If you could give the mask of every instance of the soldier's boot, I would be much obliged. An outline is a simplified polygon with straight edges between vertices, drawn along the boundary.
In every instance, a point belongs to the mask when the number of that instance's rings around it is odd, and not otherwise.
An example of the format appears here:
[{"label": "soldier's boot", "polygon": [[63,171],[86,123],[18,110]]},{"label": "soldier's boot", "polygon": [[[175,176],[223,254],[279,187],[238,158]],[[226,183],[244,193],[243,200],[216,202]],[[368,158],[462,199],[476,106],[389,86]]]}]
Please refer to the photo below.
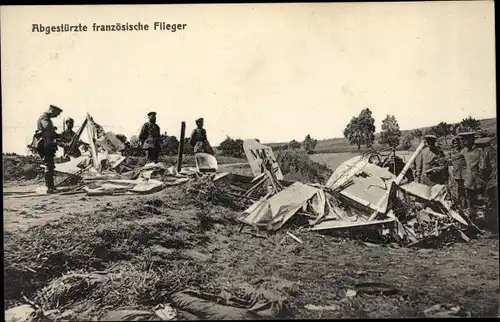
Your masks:
[{"label": "soldier's boot", "polygon": [[54,181],[53,173],[49,172],[46,172],[44,176],[45,182],[47,189],[47,193],[52,193],[56,192]]}]

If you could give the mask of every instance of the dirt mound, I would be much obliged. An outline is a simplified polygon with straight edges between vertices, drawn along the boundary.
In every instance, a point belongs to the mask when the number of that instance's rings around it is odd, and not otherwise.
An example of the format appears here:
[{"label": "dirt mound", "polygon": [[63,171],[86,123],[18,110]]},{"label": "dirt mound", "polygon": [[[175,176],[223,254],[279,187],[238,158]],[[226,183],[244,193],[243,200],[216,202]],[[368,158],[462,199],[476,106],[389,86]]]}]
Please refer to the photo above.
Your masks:
[{"label": "dirt mound", "polygon": [[331,170],[326,166],[310,159],[308,155],[304,152],[286,151],[279,151],[277,155],[277,159],[286,180],[324,184],[331,174]]},{"label": "dirt mound", "polygon": [[39,179],[43,177],[44,169],[40,167],[42,161],[38,158],[33,156],[9,155],[3,155],[3,175],[4,181],[9,181],[28,180]]}]

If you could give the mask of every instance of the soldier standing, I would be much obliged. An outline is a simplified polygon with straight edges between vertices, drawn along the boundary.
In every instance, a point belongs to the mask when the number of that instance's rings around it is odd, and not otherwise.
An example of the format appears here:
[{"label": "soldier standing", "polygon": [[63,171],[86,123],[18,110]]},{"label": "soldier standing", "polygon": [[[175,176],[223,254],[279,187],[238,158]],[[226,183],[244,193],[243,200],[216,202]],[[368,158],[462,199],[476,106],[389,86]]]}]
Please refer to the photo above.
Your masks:
[{"label": "soldier standing", "polygon": [[197,128],[193,130],[192,135],[191,133],[190,143],[194,150],[194,153],[206,153],[213,154],[208,142],[206,130],[203,128],[204,124],[204,118],[200,118],[195,121],[197,126]]},{"label": "soldier standing", "polygon": [[462,208],[465,208],[465,193],[464,182],[463,178],[466,164],[465,163],[465,159],[462,153],[462,143],[459,137],[454,137],[452,140],[452,149],[450,153],[449,159],[450,167],[450,181],[452,193],[453,196],[458,202]]},{"label": "soldier standing", "polygon": [[471,215],[475,214],[478,204],[478,198],[485,187],[485,183],[481,173],[482,156],[480,150],[475,143],[475,132],[467,132],[459,134],[462,138],[465,147],[462,149],[462,153],[465,159],[466,165],[464,173],[464,183],[467,207],[467,212]]},{"label": "soldier standing", "polygon": [[424,184],[431,186],[438,184],[445,184],[446,180],[446,174],[445,172],[447,168],[445,156],[442,150],[435,145],[437,137],[434,135],[425,135],[424,137],[426,145],[422,150],[416,161],[415,177],[418,182]]},{"label": "soldier standing", "polygon": [[140,132],[139,137],[140,142],[143,148],[147,150],[147,157],[149,162],[157,163],[161,149],[160,136],[160,127],[156,123],[156,112],[150,112],[146,115],[149,117],[149,121],[144,124]]},{"label": "soldier standing", "polygon": [[58,148],[56,141],[60,136],[56,131],[56,128],[51,119],[57,117],[62,113],[62,109],[54,105],[50,105],[49,109],[40,116],[37,121],[37,131],[36,135],[38,140],[36,144],[37,150],[45,166],[44,178],[48,193],[52,193],[56,192],[55,185],[54,187],[55,154]]},{"label": "soldier standing", "polygon": [[484,196],[487,201],[488,208],[491,212],[492,215],[497,216],[497,200],[498,196],[497,191],[497,156],[496,149],[492,145],[492,137],[484,137],[476,140],[476,145],[480,148],[482,157],[481,160],[480,167],[485,184],[485,196]]}]

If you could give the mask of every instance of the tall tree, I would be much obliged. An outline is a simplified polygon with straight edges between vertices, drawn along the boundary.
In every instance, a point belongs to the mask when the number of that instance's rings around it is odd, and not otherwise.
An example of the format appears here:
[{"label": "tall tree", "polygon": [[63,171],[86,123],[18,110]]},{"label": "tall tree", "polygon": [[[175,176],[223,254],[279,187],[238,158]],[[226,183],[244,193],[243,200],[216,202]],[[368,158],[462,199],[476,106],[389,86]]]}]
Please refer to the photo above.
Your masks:
[{"label": "tall tree", "polygon": [[309,133],[305,138],[302,144],[302,145],[308,154],[309,154],[313,153],[315,148],[317,144],[317,140],[313,139]]},{"label": "tall tree", "polygon": [[447,139],[450,134],[452,134],[452,129],[450,125],[445,122],[440,122],[440,123],[436,125],[435,130],[436,136],[439,137],[443,137],[447,145]]},{"label": "tall tree", "polygon": [[462,127],[461,131],[478,131],[481,127],[481,122],[469,116],[468,118],[463,119],[460,123],[460,124]]},{"label": "tall tree", "polygon": [[394,115],[387,115],[385,119],[382,122],[381,128],[382,130],[380,143],[387,145],[395,149],[399,145],[401,134],[398,123]]},{"label": "tall tree", "polygon": [[359,150],[364,143],[367,147],[371,147],[375,138],[374,134],[375,132],[375,121],[369,108],[364,108],[360,113],[358,117],[353,117],[346,127],[344,131],[344,135],[346,139],[348,139],[351,144],[356,144]]}]

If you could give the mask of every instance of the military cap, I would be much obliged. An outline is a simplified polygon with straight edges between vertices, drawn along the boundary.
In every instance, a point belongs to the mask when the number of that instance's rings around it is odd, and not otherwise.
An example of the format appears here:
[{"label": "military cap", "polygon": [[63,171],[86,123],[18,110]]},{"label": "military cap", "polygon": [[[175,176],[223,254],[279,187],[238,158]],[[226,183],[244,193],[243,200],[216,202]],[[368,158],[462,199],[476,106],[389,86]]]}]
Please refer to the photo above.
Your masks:
[{"label": "military cap", "polygon": [[157,113],[155,112],[150,112],[146,115],[149,116],[156,116]]},{"label": "military cap", "polygon": [[423,137],[426,139],[437,139],[437,137],[436,136],[431,134],[428,134]]},{"label": "military cap", "polygon": [[199,118],[194,122],[199,123],[204,121],[204,119],[203,118]]},{"label": "military cap", "polygon": [[464,137],[475,137],[476,133],[477,132],[462,132],[464,133],[459,133],[459,136]]},{"label": "military cap", "polygon": [[69,117],[69,119],[68,117],[65,121],[65,123],[70,123],[70,122],[74,123],[74,120],[73,119]]},{"label": "military cap", "polygon": [[54,105],[49,105],[49,110],[51,111],[55,111],[61,113],[64,111],[60,108]]}]

